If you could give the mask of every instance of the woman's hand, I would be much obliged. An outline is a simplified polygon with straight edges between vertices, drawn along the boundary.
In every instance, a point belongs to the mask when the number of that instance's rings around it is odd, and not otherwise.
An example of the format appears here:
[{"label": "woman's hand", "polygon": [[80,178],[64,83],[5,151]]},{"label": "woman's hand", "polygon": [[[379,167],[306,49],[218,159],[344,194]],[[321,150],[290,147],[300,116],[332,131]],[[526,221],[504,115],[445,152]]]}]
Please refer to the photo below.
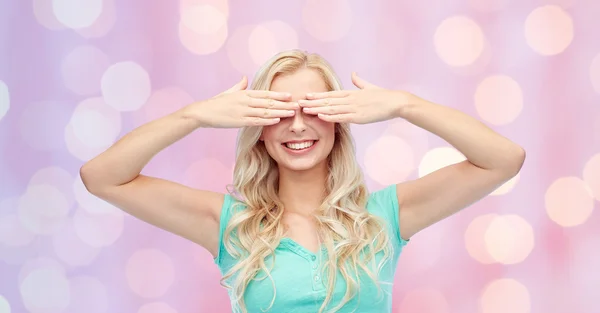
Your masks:
[{"label": "woman's hand", "polygon": [[414,96],[406,92],[393,90],[384,89],[368,82],[358,77],[356,73],[352,73],[352,81],[360,90],[345,90],[307,94],[307,100],[300,100],[299,103],[305,113],[316,115],[324,121],[333,122],[362,124],[373,123],[388,120],[399,116],[401,108],[410,101]]},{"label": "woman's hand", "polygon": [[286,93],[258,90],[246,90],[248,82],[246,77],[244,76],[241,81],[231,88],[212,98],[205,101],[197,102],[189,105],[183,109],[185,116],[190,117],[198,121],[201,127],[224,128],[236,128],[248,126],[263,126],[277,124],[281,118],[293,116],[299,107],[297,103],[291,101],[291,95]]}]

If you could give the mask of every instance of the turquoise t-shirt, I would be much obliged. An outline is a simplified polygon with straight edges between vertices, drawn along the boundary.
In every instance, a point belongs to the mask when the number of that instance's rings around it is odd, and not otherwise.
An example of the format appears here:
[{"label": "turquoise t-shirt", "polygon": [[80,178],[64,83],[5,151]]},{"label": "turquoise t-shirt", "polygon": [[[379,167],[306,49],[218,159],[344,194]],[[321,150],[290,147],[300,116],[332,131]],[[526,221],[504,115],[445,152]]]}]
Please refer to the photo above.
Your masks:
[{"label": "turquoise t-shirt", "polygon": [[[276,296],[272,306],[267,312],[298,312],[307,313],[318,312],[327,294],[326,283],[321,276],[319,259],[325,259],[327,252],[323,247],[318,255],[310,251],[289,238],[283,238],[275,252],[276,262],[270,274],[275,284]],[[392,286],[398,259],[403,248],[409,242],[400,237],[398,218],[398,205],[395,184],[370,194],[366,208],[371,214],[381,217],[387,224],[393,248],[391,259],[385,265],[379,274],[379,280],[386,283],[380,284],[382,293],[378,293],[377,287],[366,273],[361,278],[357,296],[349,300],[338,312],[359,312],[366,313],[370,312],[385,313],[392,311]],[[273,282],[268,277],[261,280],[251,281],[248,285],[244,296],[247,312],[252,313],[262,312],[269,307],[273,298]],[[237,262],[226,250],[223,244],[223,233],[232,215],[231,207],[236,200],[229,195],[225,195],[220,222],[219,254],[214,260],[223,275],[229,271]],[[327,307],[329,309],[336,307],[344,297],[346,289],[346,283],[339,273],[333,295]],[[376,260],[378,265],[383,255],[383,251],[376,253]],[[258,276],[262,278],[266,275],[261,271]]]}]

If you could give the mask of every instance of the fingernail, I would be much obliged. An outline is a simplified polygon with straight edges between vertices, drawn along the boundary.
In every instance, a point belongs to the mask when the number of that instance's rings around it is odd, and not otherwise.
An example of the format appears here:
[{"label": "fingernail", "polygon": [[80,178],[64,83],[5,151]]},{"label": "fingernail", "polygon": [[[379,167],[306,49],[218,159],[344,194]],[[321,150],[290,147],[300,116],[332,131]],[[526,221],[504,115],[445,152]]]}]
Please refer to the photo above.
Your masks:
[{"label": "fingernail", "polygon": [[312,93],[307,93],[306,96],[309,97],[313,97],[314,94]]},{"label": "fingernail", "polygon": [[299,100],[298,103],[298,105],[302,105],[306,103],[306,101],[304,100]]}]

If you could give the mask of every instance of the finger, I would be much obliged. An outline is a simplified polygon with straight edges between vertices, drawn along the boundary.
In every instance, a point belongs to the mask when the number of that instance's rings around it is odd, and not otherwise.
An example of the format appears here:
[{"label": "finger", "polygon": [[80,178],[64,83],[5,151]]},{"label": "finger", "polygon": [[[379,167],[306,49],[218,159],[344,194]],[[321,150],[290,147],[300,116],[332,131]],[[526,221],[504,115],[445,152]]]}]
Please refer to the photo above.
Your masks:
[{"label": "finger", "polygon": [[355,118],[355,114],[351,113],[347,113],[349,114],[335,114],[331,115],[325,114],[318,114],[318,118],[319,118],[324,121],[328,122],[341,123],[354,123]]},{"label": "finger", "polygon": [[342,105],[347,104],[347,100],[343,98],[322,98],[324,99],[306,100],[299,100],[298,103],[301,107],[314,107],[329,106]]},{"label": "finger", "polygon": [[356,72],[352,72],[351,79],[354,85],[357,87],[361,89],[364,89],[365,87],[365,81],[358,77],[358,76]]},{"label": "finger", "polygon": [[263,108],[250,108],[246,116],[252,117],[269,118],[284,118],[293,116],[296,112],[293,110],[282,110]]},{"label": "finger", "polygon": [[291,99],[291,94],[286,92],[278,92],[266,90],[249,90],[247,93],[248,96],[253,98],[262,99],[271,99],[283,101],[290,101]]},{"label": "finger", "polygon": [[243,76],[241,80],[233,86],[220,94],[226,94],[231,93],[237,91],[244,90],[246,87],[247,89],[248,81],[246,76]]},{"label": "finger", "polygon": [[244,117],[243,119],[246,125],[251,126],[267,126],[276,124],[280,122],[280,118],[270,118],[250,117]]},{"label": "finger", "polygon": [[255,108],[266,108],[282,110],[295,110],[299,108],[298,103],[294,102],[284,101],[280,101],[272,99],[256,98],[250,98],[249,106]]},{"label": "finger", "polygon": [[349,91],[345,90],[336,90],[334,91],[323,92],[315,93],[307,93],[306,96],[307,99],[315,99],[334,98],[342,98],[347,96],[350,94]]},{"label": "finger", "polygon": [[353,113],[353,111],[351,107],[344,105],[338,105],[336,106],[329,106],[315,107],[309,108],[307,107],[303,108],[303,112],[307,114],[314,114],[312,115],[321,114],[325,114],[329,115],[336,114],[344,114]]}]

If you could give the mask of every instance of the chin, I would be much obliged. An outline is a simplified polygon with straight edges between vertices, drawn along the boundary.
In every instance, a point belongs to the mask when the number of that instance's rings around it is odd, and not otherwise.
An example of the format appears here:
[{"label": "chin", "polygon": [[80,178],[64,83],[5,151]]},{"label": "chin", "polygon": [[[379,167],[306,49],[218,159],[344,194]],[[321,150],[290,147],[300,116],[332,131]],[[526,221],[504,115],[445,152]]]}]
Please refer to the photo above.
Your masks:
[{"label": "chin", "polygon": [[303,171],[308,171],[316,167],[318,163],[310,162],[294,162],[292,163],[280,164],[280,168],[281,166],[287,170],[300,172]]}]

